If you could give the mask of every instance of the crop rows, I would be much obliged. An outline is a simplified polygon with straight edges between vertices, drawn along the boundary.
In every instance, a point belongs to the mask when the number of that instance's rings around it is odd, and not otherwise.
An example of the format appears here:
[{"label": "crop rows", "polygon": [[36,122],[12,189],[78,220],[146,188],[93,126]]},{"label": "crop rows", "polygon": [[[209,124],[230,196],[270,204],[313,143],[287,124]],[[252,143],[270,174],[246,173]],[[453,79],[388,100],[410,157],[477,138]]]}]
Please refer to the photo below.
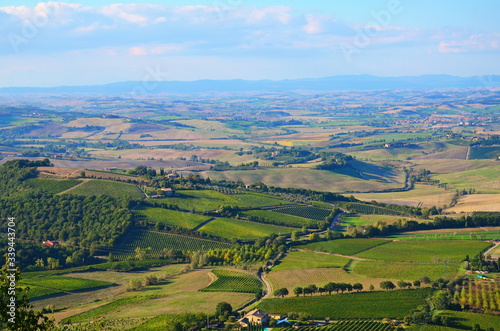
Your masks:
[{"label": "crop rows", "polygon": [[25,181],[27,184],[33,187],[41,189],[47,192],[55,194],[71,188],[72,187],[82,182],[78,180],[57,180],[51,179],[35,178],[31,178]]},{"label": "crop rows", "polygon": [[68,291],[74,291],[95,288],[111,285],[113,283],[102,281],[83,279],[71,277],[55,276],[47,276],[45,277],[40,277],[23,280],[18,283],[22,286],[28,286],[34,289],[28,293],[30,298]]},{"label": "crop rows", "polygon": [[216,275],[217,279],[208,286],[200,291],[215,291],[230,292],[251,293],[255,293],[262,290],[262,284],[260,280],[253,276],[245,273],[240,272],[221,269],[216,269],[211,272]]},{"label": "crop rows", "polygon": [[108,181],[102,180],[89,180],[69,190],[67,193],[87,196],[96,195],[107,195],[113,197],[129,197],[133,199],[143,199],[144,195],[135,185],[117,182]]},{"label": "crop rows", "polygon": [[461,305],[475,308],[480,309],[496,311],[500,311],[500,285],[498,281],[477,281],[470,280],[466,284],[460,291],[456,293],[456,297]]},{"label": "crop rows", "polygon": [[471,147],[469,153],[468,158],[469,160],[480,159],[488,159],[497,158],[500,154],[500,147],[496,146],[487,146],[485,147]]},{"label": "crop rows", "polygon": [[285,214],[321,221],[325,219],[325,218],[331,214],[331,210],[316,207],[308,206],[292,206],[288,207],[283,207],[272,209],[272,211]]},{"label": "crop rows", "polygon": [[359,203],[348,203],[348,208],[358,213],[369,214],[393,215],[403,215],[402,213],[389,209],[386,208]]},{"label": "crop rows", "polygon": [[[306,331],[385,331],[394,330],[395,328],[389,324],[384,323],[376,321],[341,321],[327,326],[321,327],[309,327],[301,328],[301,330]],[[297,329],[292,327],[282,328],[282,331],[294,331]]]},{"label": "crop rows", "polygon": [[135,230],[125,239],[120,249],[125,252],[116,255],[118,259],[123,259],[132,254],[134,254],[134,250],[138,247],[145,249],[152,248],[148,253],[148,258],[157,258],[161,256],[161,252],[163,249],[189,251],[196,251],[223,248],[229,248],[231,244],[209,240],[190,237],[166,233],[143,230]]}]

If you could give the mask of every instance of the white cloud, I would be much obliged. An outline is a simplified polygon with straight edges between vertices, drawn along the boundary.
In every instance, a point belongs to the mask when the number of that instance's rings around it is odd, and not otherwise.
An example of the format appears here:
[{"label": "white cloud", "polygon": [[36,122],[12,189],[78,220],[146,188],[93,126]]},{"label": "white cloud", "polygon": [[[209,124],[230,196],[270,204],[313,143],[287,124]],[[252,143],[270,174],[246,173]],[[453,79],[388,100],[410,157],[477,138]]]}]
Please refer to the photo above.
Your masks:
[{"label": "white cloud", "polygon": [[448,40],[440,42],[438,48],[439,52],[444,53],[466,53],[470,52],[493,51],[500,50],[500,33],[490,33],[488,34],[476,34],[472,35],[465,39],[457,40]]},{"label": "white cloud", "polygon": [[147,50],[143,47],[136,46],[131,48],[130,47],[129,54],[132,56],[143,56],[148,54]]}]

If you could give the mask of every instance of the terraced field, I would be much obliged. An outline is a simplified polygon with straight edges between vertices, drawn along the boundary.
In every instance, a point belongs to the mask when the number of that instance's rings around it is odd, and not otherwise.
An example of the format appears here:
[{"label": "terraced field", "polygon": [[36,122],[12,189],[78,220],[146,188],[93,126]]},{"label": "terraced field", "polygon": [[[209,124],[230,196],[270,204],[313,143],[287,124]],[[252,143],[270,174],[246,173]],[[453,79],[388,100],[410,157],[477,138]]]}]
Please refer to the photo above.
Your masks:
[{"label": "terraced field", "polygon": [[135,185],[117,182],[101,180],[89,180],[65,192],[67,194],[72,194],[88,196],[95,195],[105,195],[113,197],[128,197],[134,199],[144,199],[144,195]]},{"label": "terraced field", "polygon": [[210,285],[200,291],[228,292],[253,293],[258,292],[262,290],[262,282],[256,277],[252,275],[245,273],[231,270],[221,269],[215,269],[211,272],[217,277]]},{"label": "terraced field", "polygon": [[198,231],[212,235],[218,236],[224,238],[231,239],[236,238],[244,240],[254,239],[267,236],[272,233],[279,234],[287,234],[296,230],[296,228],[285,227],[276,225],[259,223],[227,218],[218,218],[201,227]]}]

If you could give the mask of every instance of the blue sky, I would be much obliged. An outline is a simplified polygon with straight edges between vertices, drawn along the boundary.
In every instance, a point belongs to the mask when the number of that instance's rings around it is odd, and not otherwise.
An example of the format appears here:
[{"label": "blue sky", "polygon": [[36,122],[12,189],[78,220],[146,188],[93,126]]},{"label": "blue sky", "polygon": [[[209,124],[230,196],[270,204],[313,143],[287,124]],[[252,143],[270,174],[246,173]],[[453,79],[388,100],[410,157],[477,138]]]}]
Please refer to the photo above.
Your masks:
[{"label": "blue sky", "polygon": [[500,20],[496,17],[500,11],[500,1],[488,0],[477,2],[466,0],[388,0],[328,1],[278,0],[138,1],[84,1],[48,2],[6,0],[0,6],[0,86],[50,86],[98,84],[134,80],[261,79],[286,79],[358,74],[393,76],[432,74],[448,74],[462,76],[500,74]]}]

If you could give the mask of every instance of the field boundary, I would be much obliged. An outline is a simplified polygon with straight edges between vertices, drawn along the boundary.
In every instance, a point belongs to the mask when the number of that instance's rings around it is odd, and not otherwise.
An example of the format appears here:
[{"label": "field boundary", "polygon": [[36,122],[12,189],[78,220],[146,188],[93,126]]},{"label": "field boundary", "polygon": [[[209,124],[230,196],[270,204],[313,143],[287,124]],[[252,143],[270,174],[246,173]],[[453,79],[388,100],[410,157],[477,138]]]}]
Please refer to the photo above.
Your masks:
[{"label": "field boundary", "polygon": [[199,224],[191,230],[193,231],[197,231],[204,226],[216,219],[217,218],[213,217]]}]

